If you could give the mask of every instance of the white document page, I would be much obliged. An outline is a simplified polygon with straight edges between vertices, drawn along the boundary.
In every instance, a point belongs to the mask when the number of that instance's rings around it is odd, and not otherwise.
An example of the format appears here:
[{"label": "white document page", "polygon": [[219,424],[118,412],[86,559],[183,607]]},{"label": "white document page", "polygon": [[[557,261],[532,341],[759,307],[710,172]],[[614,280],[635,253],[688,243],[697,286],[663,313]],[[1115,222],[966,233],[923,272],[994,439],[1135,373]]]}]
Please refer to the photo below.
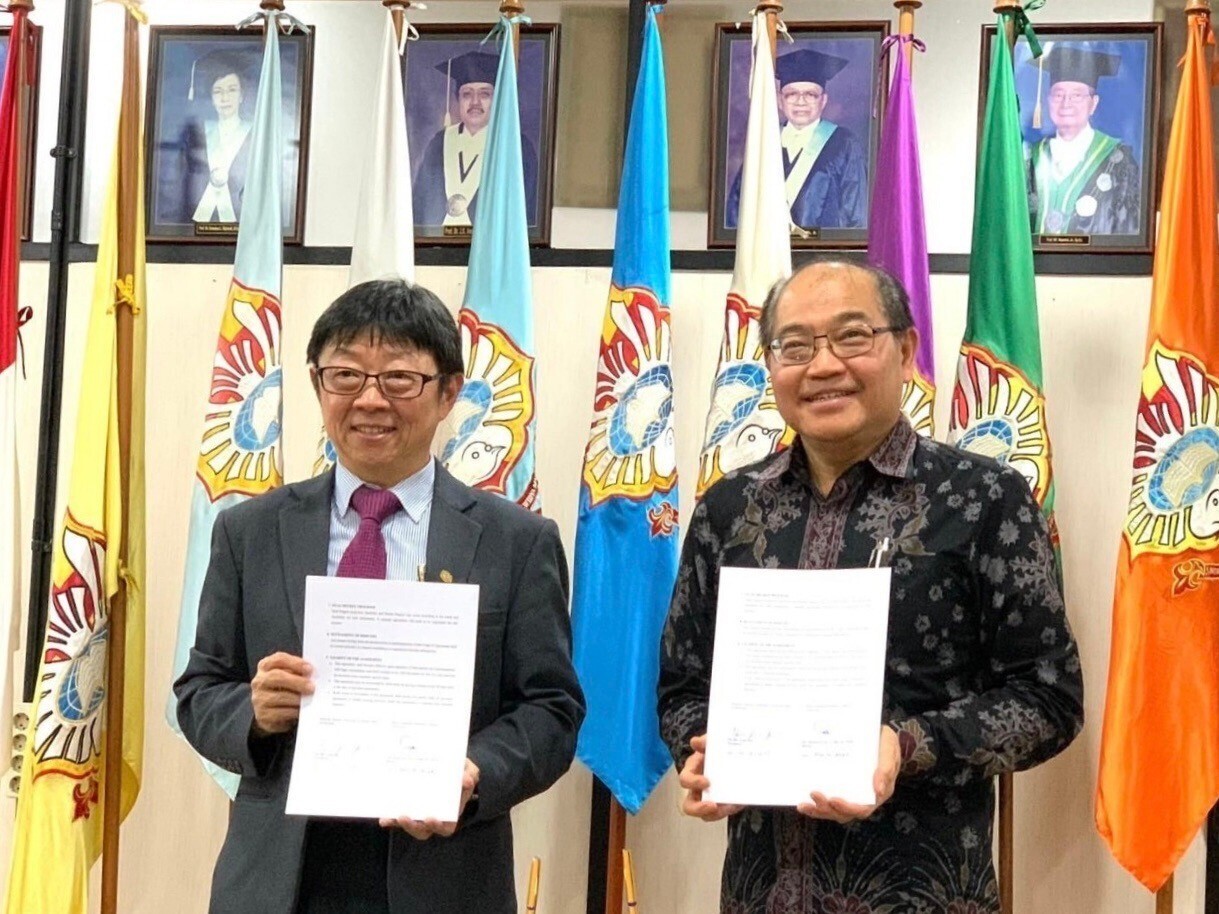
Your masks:
[{"label": "white document page", "polygon": [[813,790],[858,804],[874,804],[873,778],[878,762],[891,569],[795,570],[724,568],[720,571],[705,773],[712,786],[705,798],[717,803],[790,807],[808,801]]},{"label": "white document page", "polygon": [[302,701],[286,809],[288,814],[361,818],[400,817],[457,821],[468,741],[476,644],[479,587],[472,585],[309,576],[307,580],[302,655],[313,667],[314,694]]}]

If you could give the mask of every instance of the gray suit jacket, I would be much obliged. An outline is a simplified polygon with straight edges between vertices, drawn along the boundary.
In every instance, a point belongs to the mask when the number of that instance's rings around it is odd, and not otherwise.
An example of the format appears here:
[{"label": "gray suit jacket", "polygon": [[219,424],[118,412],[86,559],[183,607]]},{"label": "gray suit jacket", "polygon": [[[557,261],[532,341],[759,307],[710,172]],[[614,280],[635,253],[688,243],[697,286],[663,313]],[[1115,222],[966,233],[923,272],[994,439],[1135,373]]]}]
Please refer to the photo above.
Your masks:
[{"label": "gray suit jacket", "polygon": [[[389,907],[394,914],[507,914],[516,913],[510,808],[547,788],[570,767],[585,703],[572,666],[566,561],[556,525],[494,495],[469,489],[438,465],[428,538],[427,580],[449,571],[454,581],[481,584],[474,689],[468,755],[481,769],[477,798],[468,805],[454,837],[418,842],[399,830],[390,834]],[[284,815],[296,731],[264,740],[251,740],[250,683],[261,659],[279,650],[300,656],[306,575],[326,575],[333,477],[332,473],[281,488],[221,512],[215,525],[196,638],[186,669],[175,685],[179,721],[186,738],[205,758],[243,776],[214,873],[210,909],[215,914],[292,914],[299,885],[307,819]]]}]

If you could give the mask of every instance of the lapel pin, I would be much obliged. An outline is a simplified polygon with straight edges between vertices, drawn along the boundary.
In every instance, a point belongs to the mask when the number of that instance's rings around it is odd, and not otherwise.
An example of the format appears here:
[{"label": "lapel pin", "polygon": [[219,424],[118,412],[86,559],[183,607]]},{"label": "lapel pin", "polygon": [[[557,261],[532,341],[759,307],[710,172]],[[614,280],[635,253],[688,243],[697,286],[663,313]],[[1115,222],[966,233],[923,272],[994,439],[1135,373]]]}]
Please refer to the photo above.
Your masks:
[{"label": "lapel pin", "polygon": [[439,577],[440,581],[447,584],[453,582],[453,575],[447,570],[441,570]]}]

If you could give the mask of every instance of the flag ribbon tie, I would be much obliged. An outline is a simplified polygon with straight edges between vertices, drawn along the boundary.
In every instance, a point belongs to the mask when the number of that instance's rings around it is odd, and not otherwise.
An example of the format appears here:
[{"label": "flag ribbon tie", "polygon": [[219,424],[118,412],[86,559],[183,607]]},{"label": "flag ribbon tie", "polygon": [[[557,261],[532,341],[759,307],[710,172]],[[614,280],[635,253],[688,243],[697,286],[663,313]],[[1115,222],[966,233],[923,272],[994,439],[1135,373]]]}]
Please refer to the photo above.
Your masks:
[{"label": "flag ribbon tie", "polygon": [[131,312],[133,316],[137,316],[142,312],[135,300],[135,295],[133,277],[129,275],[115,281],[115,304],[106,312],[112,314],[118,306],[126,306]]},{"label": "flag ribbon tie", "polygon": [[17,309],[17,338],[18,350],[21,360],[21,369],[23,381],[27,378],[26,371],[26,359],[24,347],[24,341],[21,332],[21,328],[33,318],[34,310],[29,306],[24,306]]},{"label": "flag ribbon tie", "polygon": [[[294,16],[284,11],[270,11],[260,10],[238,23],[235,28],[240,31],[262,21],[275,24],[283,35],[289,35],[298,30],[306,35],[310,28]],[[115,2],[126,2],[126,0],[115,0]]]},{"label": "flag ribbon tie", "polygon": [[128,592],[133,591],[139,592],[140,588],[136,578],[134,574],[125,562],[119,561],[117,573],[119,578],[124,584]]},{"label": "flag ribbon tie", "polygon": [[150,22],[146,12],[141,8],[142,0],[94,0],[95,6],[105,3],[114,3],[123,7],[126,11],[129,14],[141,24],[146,25]]},{"label": "flag ribbon tie", "polygon": [[487,43],[490,39],[495,38],[497,44],[504,33],[514,25],[523,25],[527,26],[532,25],[532,20],[529,16],[522,14],[510,17],[501,16],[499,21],[493,26],[491,30],[480,42],[480,46]]},{"label": "flag ribbon tie", "polygon": [[406,16],[407,12],[412,9],[427,10],[427,5],[417,0],[398,0],[389,7],[391,12],[398,11],[403,12],[403,28],[398,45],[398,53],[400,57],[405,53],[407,41],[416,41],[420,39],[419,32]]},{"label": "flag ribbon tie", "polygon": [[[889,63],[889,55],[893,47],[899,44],[903,46],[908,44],[920,52],[926,52],[926,43],[912,35],[898,34],[889,36],[882,41],[879,58],[878,69],[882,76],[886,74],[886,69]],[[879,118],[879,110],[882,93],[887,87],[887,80],[882,78],[877,80],[873,101],[872,119]]]},{"label": "flag ribbon tie", "polygon": [[1040,10],[1049,0],[1027,0],[1023,7],[1004,14],[1011,16],[1017,33],[1023,34],[1028,42],[1033,60],[1042,57],[1042,47],[1027,13]]}]

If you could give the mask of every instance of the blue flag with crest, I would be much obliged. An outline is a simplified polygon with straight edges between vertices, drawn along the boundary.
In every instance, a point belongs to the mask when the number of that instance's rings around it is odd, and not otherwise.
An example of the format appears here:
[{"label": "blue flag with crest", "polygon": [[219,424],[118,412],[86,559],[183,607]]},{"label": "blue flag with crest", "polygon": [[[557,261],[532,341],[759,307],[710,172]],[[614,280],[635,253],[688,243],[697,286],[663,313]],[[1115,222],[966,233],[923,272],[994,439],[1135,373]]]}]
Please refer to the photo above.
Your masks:
[{"label": "blue flag with crest", "polygon": [[678,559],[677,478],[672,405],[668,140],[664,73],[656,6],[648,7],[641,63],[632,109],[621,182],[612,282],[602,331],[592,425],[584,459],[575,554],[573,621],[575,664],[588,701],[588,714],[579,736],[577,754],[630,813],[637,813],[672,761],[659,735],[656,705],[660,638],[675,578]]},{"label": "blue flag with crest", "polygon": [[447,439],[440,456],[445,468],[467,485],[498,493],[532,510],[539,507],[534,455],[535,421],[535,387],[533,345],[532,285],[513,21],[503,17],[492,33],[502,43],[478,195],[478,209],[472,232],[466,292],[459,320],[466,380],[457,402],[446,420]]},{"label": "blue flag with crest", "polygon": [[[195,640],[200,598],[210,555],[211,534],[217,515],[226,508],[279,486],[283,480],[282,435],[282,336],[281,293],[283,256],[283,161],[285,149],[279,33],[281,23],[304,29],[291,16],[266,13],[263,58],[250,140],[250,166],[245,186],[232,279],[222,317],[204,416],[204,426],[195,470],[182,598],[174,662],[174,679],[182,673]],[[205,767],[231,798],[236,793],[239,777],[201,758]],[[177,733],[176,697],[170,693],[166,710],[167,721]]]}]

